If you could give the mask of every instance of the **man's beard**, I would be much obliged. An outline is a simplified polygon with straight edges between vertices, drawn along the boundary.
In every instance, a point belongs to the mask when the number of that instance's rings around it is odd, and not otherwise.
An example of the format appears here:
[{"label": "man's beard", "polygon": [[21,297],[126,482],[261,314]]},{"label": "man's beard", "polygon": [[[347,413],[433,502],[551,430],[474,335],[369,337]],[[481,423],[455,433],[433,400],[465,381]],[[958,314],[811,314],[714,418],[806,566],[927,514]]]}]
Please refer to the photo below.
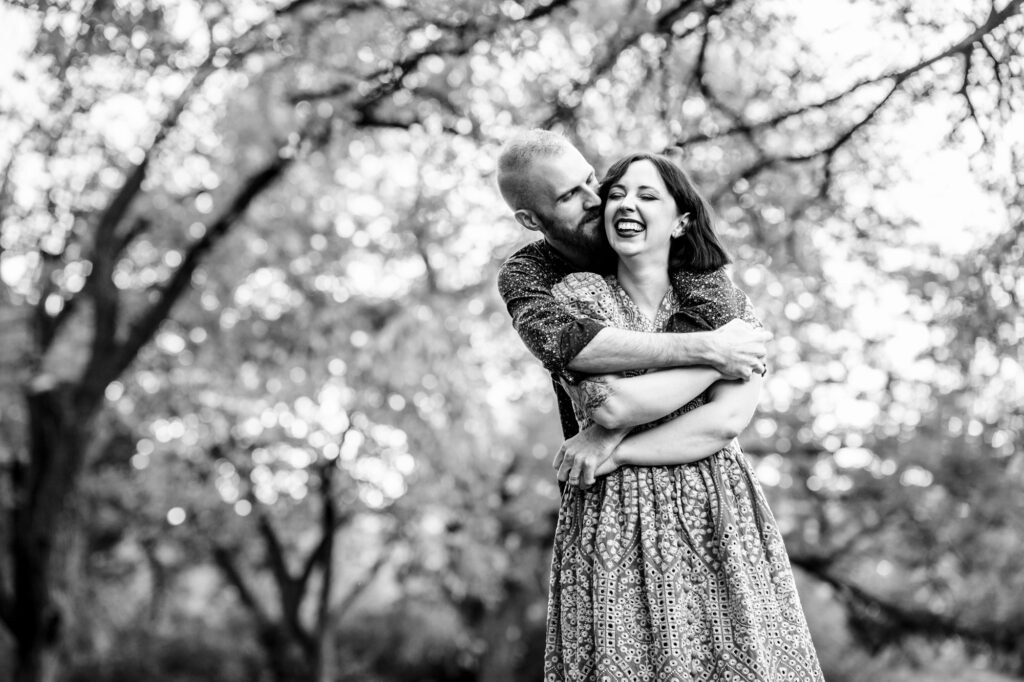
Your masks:
[{"label": "man's beard", "polygon": [[612,271],[616,262],[617,256],[611,248],[605,233],[600,209],[594,209],[586,213],[578,224],[577,228],[572,234],[572,245],[579,254],[584,257],[593,269],[601,272]]},{"label": "man's beard", "polygon": [[585,213],[577,225],[577,229],[572,233],[574,244],[586,252],[592,251],[608,245],[605,237],[601,222],[601,213],[599,209],[591,209]]}]

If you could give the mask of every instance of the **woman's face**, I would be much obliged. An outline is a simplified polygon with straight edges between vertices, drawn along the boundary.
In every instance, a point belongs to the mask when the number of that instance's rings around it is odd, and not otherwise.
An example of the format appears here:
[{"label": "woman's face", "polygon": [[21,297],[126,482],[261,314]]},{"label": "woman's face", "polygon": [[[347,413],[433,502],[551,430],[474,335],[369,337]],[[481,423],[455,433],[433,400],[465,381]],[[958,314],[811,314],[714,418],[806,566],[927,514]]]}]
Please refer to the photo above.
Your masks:
[{"label": "woman's face", "polygon": [[680,215],[673,199],[656,168],[650,161],[640,160],[631,164],[623,175],[609,190],[603,212],[605,228],[609,243],[621,258],[630,258],[642,255],[644,258],[663,259],[667,267],[672,233],[679,225]]}]

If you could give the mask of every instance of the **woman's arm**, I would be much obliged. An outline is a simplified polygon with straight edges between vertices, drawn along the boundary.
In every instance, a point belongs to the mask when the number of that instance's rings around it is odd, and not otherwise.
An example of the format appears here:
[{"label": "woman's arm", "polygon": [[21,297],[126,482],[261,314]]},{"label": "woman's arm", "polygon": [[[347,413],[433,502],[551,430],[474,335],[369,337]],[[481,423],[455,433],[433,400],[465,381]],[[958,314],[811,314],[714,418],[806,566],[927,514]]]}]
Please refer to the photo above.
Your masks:
[{"label": "woman's arm", "polygon": [[711,399],[708,403],[654,428],[631,435],[622,440],[611,456],[604,459],[596,469],[595,476],[607,474],[623,465],[650,466],[679,465],[694,462],[714,454],[726,446],[746,428],[756,409],[763,380],[763,376],[755,375],[747,381],[719,381],[713,386]]},{"label": "woman's arm", "polygon": [[722,377],[720,371],[707,367],[684,367],[650,372],[635,376],[603,375],[586,378],[575,386],[567,385],[567,390],[586,411],[593,421],[608,429],[620,429],[649,423],[674,412],[701,394]]}]

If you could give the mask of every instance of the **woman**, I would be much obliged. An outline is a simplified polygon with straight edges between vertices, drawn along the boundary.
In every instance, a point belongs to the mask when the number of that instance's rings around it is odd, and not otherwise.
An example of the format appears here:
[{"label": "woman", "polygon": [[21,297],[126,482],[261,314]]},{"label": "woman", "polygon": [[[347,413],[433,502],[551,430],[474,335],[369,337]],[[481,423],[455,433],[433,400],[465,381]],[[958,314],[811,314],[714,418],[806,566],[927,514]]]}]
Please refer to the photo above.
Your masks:
[{"label": "woman", "polygon": [[[641,452],[604,463],[597,472],[605,475],[589,490],[567,485],[561,502],[552,561],[544,680],[645,680],[660,682],[701,680],[814,681],[823,680],[799,602],[780,533],[749,465],[735,441],[715,455],[691,463],[682,452]],[[600,188],[605,234],[618,256],[617,274],[604,278],[592,273],[573,274],[554,287],[552,294],[577,314],[629,329],[664,332],[672,318],[674,331],[716,327],[737,316],[756,323],[748,303],[717,295],[728,258],[713,229],[708,206],[683,171],[664,157],[637,153],[614,164]],[[623,377],[563,377],[582,429],[594,421],[615,429],[680,415],[713,399],[747,406],[735,411],[746,425],[757,401],[761,376],[746,382],[721,382],[713,369],[683,368]],[[699,305],[682,307],[670,280],[670,266],[692,297]],[[615,396],[633,395],[633,399],[612,407],[607,382],[616,381]]]}]

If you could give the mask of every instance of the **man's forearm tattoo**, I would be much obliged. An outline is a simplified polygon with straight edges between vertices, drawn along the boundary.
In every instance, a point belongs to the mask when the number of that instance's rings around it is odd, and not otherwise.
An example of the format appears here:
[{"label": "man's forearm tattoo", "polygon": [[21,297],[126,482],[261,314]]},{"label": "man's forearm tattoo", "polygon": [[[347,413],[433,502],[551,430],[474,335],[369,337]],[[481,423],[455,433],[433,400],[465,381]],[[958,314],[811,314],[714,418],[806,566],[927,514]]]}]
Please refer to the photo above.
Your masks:
[{"label": "man's forearm tattoo", "polygon": [[606,378],[602,376],[595,377],[586,379],[580,383],[580,390],[582,395],[583,405],[587,413],[592,413],[603,405],[612,394],[612,389]]}]

